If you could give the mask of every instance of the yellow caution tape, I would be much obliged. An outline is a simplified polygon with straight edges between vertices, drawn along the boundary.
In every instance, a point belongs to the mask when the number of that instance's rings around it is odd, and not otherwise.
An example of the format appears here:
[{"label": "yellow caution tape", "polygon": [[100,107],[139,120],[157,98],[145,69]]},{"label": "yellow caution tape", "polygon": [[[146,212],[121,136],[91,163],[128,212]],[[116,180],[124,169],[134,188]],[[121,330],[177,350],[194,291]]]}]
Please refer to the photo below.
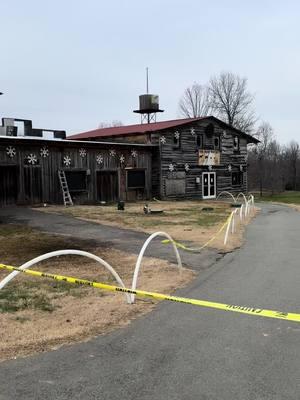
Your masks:
[{"label": "yellow caution tape", "polygon": [[109,291],[133,294],[140,297],[147,297],[159,300],[166,300],[181,303],[190,304],[202,307],[205,307],[234,312],[258,316],[278,319],[291,321],[300,322],[300,314],[269,310],[252,307],[218,303],[202,300],[166,295],[158,293],[139,290],[132,290],[127,288],[123,288],[98,282],[72,277],[65,276],[46,273],[27,269],[25,270],[11,266],[0,264],[0,268],[12,271],[19,271],[34,276],[47,278],[79,285],[85,285]]},{"label": "yellow caution tape", "polygon": [[176,246],[177,247],[182,249],[186,251],[194,252],[198,252],[205,248],[206,247],[213,241],[215,240],[218,235],[222,232],[227,225],[229,223],[230,223],[233,216],[232,212],[228,218],[227,218],[225,222],[220,228],[215,235],[199,248],[194,248],[188,247],[181,243],[176,241],[175,240],[171,241],[167,239],[161,241],[162,244],[174,243]]}]

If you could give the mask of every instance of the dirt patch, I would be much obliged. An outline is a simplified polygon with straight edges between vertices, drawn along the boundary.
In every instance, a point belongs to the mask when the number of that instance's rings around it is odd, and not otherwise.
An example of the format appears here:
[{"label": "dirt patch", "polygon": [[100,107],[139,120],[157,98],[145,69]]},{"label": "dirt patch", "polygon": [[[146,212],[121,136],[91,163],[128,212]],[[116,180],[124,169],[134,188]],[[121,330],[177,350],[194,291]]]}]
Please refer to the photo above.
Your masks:
[{"label": "dirt patch", "polygon": [[[153,201],[148,203],[151,210],[163,210],[162,214],[153,214],[145,215],[143,211],[144,203],[140,202],[136,203],[129,203],[125,205],[125,211],[118,211],[115,206],[78,206],[66,208],[62,206],[52,206],[39,209],[46,212],[70,215],[76,218],[90,222],[100,223],[104,225],[114,226],[122,228],[127,228],[152,234],[155,231],[161,230],[168,233],[177,241],[187,241],[192,243],[190,247],[200,247],[213,237],[219,230],[233,210],[230,203],[219,201],[163,201],[157,202]],[[230,235],[225,249],[223,242],[224,238],[225,230],[217,236],[217,238],[209,243],[209,247],[215,248],[222,251],[230,251],[241,246],[243,236],[244,226],[257,214],[258,208],[241,223],[236,217],[236,225],[237,229],[235,235]]]},{"label": "dirt patch", "polygon": [[[93,288],[76,286],[61,282],[32,277],[20,274],[0,292],[0,360],[8,359],[57,348],[61,345],[89,339],[93,336],[109,332],[127,324],[138,316],[148,312],[158,303],[152,300],[137,299],[135,305],[127,305],[124,294],[119,294],[101,291]],[[44,252],[46,247],[48,251],[69,247],[70,239],[43,234],[27,228],[18,227],[13,225],[1,225],[0,234],[0,241],[5,239],[6,247],[0,249],[0,258],[3,263],[18,265]],[[165,261],[145,257],[137,286],[146,290],[169,293],[191,281],[196,275],[194,271],[184,270],[179,274],[177,267]],[[115,283],[114,279],[104,268],[100,267],[90,260],[76,256],[68,256],[53,259],[42,262],[36,269],[49,272],[111,283]],[[88,250],[101,257],[114,266],[126,285],[130,285],[137,256],[111,249],[91,248],[84,242],[77,241],[74,245],[84,250]],[[0,270],[0,280],[9,272]]]}]

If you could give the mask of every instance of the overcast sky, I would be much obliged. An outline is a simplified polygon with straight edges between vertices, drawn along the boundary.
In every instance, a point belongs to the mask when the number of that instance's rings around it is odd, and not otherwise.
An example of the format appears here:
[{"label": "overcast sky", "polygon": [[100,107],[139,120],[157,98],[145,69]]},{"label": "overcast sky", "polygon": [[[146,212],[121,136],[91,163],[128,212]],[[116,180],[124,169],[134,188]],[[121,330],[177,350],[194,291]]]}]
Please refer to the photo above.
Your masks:
[{"label": "overcast sky", "polygon": [[0,27],[1,58],[0,67],[0,91],[5,93],[0,99],[0,116],[32,119],[35,128],[65,129],[68,134],[96,128],[100,122],[109,122],[116,119],[126,124],[139,123],[139,115],[131,113],[138,105],[138,95],[145,92],[145,66],[150,67],[150,92],[160,95],[160,106],[166,111],[158,116],[159,120],[178,118],[178,101],[185,88],[194,82],[205,83],[211,76],[223,71],[230,71],[248,78],[249,89],[254,93],[257,114],[272,125],[280,142],[285,143],[292,139],[300,140],[300,2],[296,0],[209,1],[193,0],[109,0],[53,0],[49,1],[33,0],[0,0]]}]

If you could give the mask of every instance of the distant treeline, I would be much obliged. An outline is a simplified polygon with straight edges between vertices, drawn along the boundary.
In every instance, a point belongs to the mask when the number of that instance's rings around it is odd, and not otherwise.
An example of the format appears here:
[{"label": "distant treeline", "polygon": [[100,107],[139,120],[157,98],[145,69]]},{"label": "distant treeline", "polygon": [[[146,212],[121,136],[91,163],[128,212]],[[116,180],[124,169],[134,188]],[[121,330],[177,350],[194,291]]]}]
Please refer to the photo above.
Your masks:
[{"label": "distant treeline", "polygon": [[260,140],[260,144],[249,149],[248,158],[248,191],[257,191],[261,193],[264,191],[268,191],[272,193],[277,193],[286,190],[300,190],[300,147],[298,142],[292,141],[287,145],[282,145],[278,143],[274,136],[272,127],[267,123],[262,123],[258,129],[256,136]]}]

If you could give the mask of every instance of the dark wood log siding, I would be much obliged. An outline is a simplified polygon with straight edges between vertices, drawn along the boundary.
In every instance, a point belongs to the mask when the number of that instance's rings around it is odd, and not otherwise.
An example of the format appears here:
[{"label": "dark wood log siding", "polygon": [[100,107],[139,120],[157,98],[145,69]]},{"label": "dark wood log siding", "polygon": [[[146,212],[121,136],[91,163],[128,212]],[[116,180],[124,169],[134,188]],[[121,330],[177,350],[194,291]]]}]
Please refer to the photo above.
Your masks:
[{"label": "dark wood log siding", "polygon": [[[247,143],[246,139],[240,137],[240,142],[239,151],[235,152],[233,149],[233,142],[236,132],[229,129],[225,129],[214,122],[214,133],[210,135],[205,134],[205,128],[209,123],[200,121],[199,122],[183,127],[167,131],[152,134],[152,143],[159,144],[160,152],[160,192],[162,198],[166,197],[166,179],[170,179],[169,165],[172,164],[176,171],[185,171],[184,167],[187,163],[190,169],[186,173],[186,188],[185,193],[167,196],[173,198],[186,198],[190,199],[197,198],[202,198],[202,173],[209,170],[207,166],[198,166],[198,149],[196,139],[198,134],[203,135],[203,150],[214,150],[214,138],[218,136],[220,143],[220,166],[212,166],[212,171],[216,173],[217,185],[217,196],[222,190],[227,190],[232,193],[247,192]],[[232,186],[232,172],[239,171],[242,164],[243,170],[243,184],[239,186]],[[180,132],[180,148],[174,146],[173,138],[175,130]],[[161,140],[162,135],[166,138],[166,143],[162,145]],[[157,171],[153,177],[153,181],[157,181]],[[196,183],[196,177],[200,177],[200,184]],[[227,170],[229,165],[231,165],[232,171]],[[191,132],[192,127],[194,130],[194,136]],[[175,180],[176,175],[172,174]]]},{"label": "dark wood log siding", "polygon": [[[118,197],[123,200],[148,199],[152,196],[151,189],[152,147],[130,145],[125,146],[114,144],[92,144],[85,142],[74,145],[69,143],[33,140],[29,139],[25,141],[11,138],[0,138],[0,166],[7,166],[16,167],[17,181],[14,186],[18,188],[17,204],[52,203],[62,203],[62,194],[58,178],[58,170],[63,169],[67,171],[85,171],[87,175],[87,190],[71,194],[76,203],[96,203],[99,197],[97,187],[97,171],[116,171],[118,176]],[[126,168],[140,168],[145,170],[146,185],[144,190],[128,190],[126,186]],[[0,191],[0,206],[10,204],[15,195],[14,193],[2,195]],[[38,163],[33,166],[27,164],[26,157],[32,153],[37,157]],[[9,157],[6,150],[9,145],[16,149],[15,157]],[[45,145],[49,151],[49,156],[41,157],[40,151]],[[63,162],[65,156],[70,156],[71,163],[68,168]],[[102,164],[97,164],[97,157],[100,153],[104,159]],[[86,150],[86,157],[81,157],[79,151],[82,148]],[[110,156],[110,150],[117,152],[115,157]],[[122,154],[125,158],[125,163],[119,162]],[[136,151],[136,158],[131,153],[132,149]]]}]

